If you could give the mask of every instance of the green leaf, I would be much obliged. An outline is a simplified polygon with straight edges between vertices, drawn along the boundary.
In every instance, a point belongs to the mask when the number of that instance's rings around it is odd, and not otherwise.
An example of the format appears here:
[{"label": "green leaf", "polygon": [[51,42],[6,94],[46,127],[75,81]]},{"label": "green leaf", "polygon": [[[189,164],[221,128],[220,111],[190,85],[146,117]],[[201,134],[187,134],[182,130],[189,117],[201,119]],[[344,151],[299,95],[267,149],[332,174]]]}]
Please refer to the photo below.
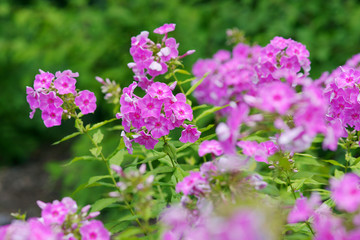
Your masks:
[{"label": "green leaf", "polygon": [[225,108],[229,106],[230,105],[226,105],[222,106],[219,106],[213,107],[209,109],[204,111],[197,117],[196,116],[195,122],[196,122],[206,116],[213,113]]},{"label": "green leaf", "polygon": [[91,184],[96,182],[102,179],[107,179],[112,177],[109,175],[102,175],[100,176],[94,176],[89,179],[88,184]]},{"label": "green leaf", "polygon": [[148,174],[156,175],[160,173],[164,173],[173,172],[174,170],[174,168],[169,166],[160,166],[158,167],[153,170],[148,172]]},{"label": "green leaf", "polygon": [[101,153],[102,149],[102,148],[100,145],[99,147],[95,147],[91,149],[90,150],[91,154],[97,158]]},{"label": "green leaf", "polygon": [[101,131],[102,130],[98,130],[93,136],[93,140],[95,143],[96,144],[102,143],[100,142],[102,141],[104,136]]},{"label": "green leaf", "polygon": [[180,85],[190,82],[191,82],[197,79],[197,77],[192,77],[194,78],[190,78],[183,81],[179,82]]},{"label": "green leaf", "polygon": [[56,145],[62,142],[66,141],[79,135],[80,135],[80,132],[75,132],[71,134],[64,137],[60,140],[52,144],[52,145]]},{"label": "green leaf", "polygon": [[138,227],[129,227],[120,233],[115,237],[113,238],[116,240],[126,240],[139,239],[137,235],[140,234],[142,234],[142,230]]},{"label": "green leaf", "polygon": [[192,74],[187,71],[182,69],[177,69],[173,72],[175,73],[179,73],[185,75],[190,75]]},{"label": "green leaf", "polygon": [[98,200],[92,205],[91,212],[101,211],[101,210],[118,201],[116,198],[103,198]]},{"label": "green leaf", "polygon": [[324,160],[322,161],[327,162],[333,165],[343,167],[341,168],[346,168],[344,165],[334,160]]},{"label": "green leaf", "polygon": [[96,129],[105,125],[118,119],[116,118],[111,118],[113,119],[102,121],[104,122],[97,123],[92,126],[89,130],[90,131]]},{"label": "green leaf", "polygon": [[340,179],[344,174],[344,172],[340,171],[337,169],[335,169],[334,174],[335,178]]},{"label": "green leaf", "polygon": [[199,129],[199,131],[203,133],[203,132],[207,131],[215,126],[214,124],[209,124],[207,127]]},{"label": "green leaf", "polygon": [[82,184],[70,195],[73,196],[78,192],[84,189],[98,186],[100,186],[102,185],[98,183],[94,183],[90,184],[87,183],[83,184]]},{"label": "green leaf", "polygon": [[87,160],[85,161],[94,160],[100,160],[98,159],[93,156],[82,156],[80,157],[76,157],[74,158],[69,162],[63,165],[64,167],[67,166],[68,166],[78,161],[80,161]]},{"label": "green leaf", "polygon": [[187,91],[185,95],[187,96],[189,95],[202,83],[209,73],[210,72],[206,73],[205,74],[200,80],[199,80]]},{"label": "green leaf", "polygon": [[124,159],[124,155],[125,153],[124,149],[122,149],[118,151],[115,155],[110,158],[109,163],[111,166],[112,164],[120,166],[122,163]]}]

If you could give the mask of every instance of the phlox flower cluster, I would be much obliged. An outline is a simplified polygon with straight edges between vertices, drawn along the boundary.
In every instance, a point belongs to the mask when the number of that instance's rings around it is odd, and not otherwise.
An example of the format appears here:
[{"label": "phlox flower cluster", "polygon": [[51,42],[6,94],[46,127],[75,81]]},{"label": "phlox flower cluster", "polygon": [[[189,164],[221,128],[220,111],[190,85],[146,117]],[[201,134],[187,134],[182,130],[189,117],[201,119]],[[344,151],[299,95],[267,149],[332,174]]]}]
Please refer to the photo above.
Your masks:
[{"label": "phlox flower cluster", "polygon": [[169,38],[168,33],[175,30],[175,24],[171,23],[172,24],[166,24],[154,30],[155,34],[164,35],[160,43],[155,43],[149,39],[149,32],[145,31],[141,32],[138,36],[131,38],[131,43],[130,54],[132,55],[134,62],[129,63],[128,67],[132,69],[135,75],[134,78],[139,83],[139,87],[145,90],[152,84],[155,77],[166,73],[170,69],[174,68],[179,65],[178,60],[195,52],[194,50],[190,50],[180,57],[178,52],[179,43],[177,43],[175,38]]},{"label": "phlox flower cluster", "polygon": [[329,74],[330,73],[325,73],[321,76],[320,80],[325,82],[326,86],[324,93],[329,103],[329,107],[327,113],[327,117],[332,120],[339,120],[341,125],[340,129],[344,129],[348,127],[353,128],[358,131],[360,130],[360,105],[359,84],[360,76],[359,59],[359,53],[352,58],[347,61],[345,65],[339,67]]},{"label": "phlox flower cluster", "polygon": [[[132,38],[132,45],[130,52],[135,62],[129,64],[135,74],[135,79],[139,82],[134,82],[128,87],[124,87],[120,100],[120,112],[115,116],[122,119],[122,124],[125,130],[122,134],[126,147],[131,155],[133,150],[132,145],[133,141],[145,146],[146,149],[153,149],[158,142],[158,139],[169,134],[171,130],[180,127],[184,127],[179,140],[184,143],[189,142],[195,143],[200,136],[201,132],[193,125],[185,123],[185,120],[193,121],[193,112],[191,107],[186,101],[186,96],[181,93],[174,95],[172,91],[175,89],[177,82],[172,83],[170,86],[161,82],[154,82],[153,80],[156,76],[166,73],[173,62],[178,60],[178,45],[174,38],[167,38],[167,33],[175,29],[175,24],[166,24],[161,27],[154,30],[155,33],[165,35],[160,44],[154,44],[148,37],[148,32],[143,32],[138,36]],[[141,97],[135,95],[134,91],[139,85],[145,92],[145,96]],[[134,133],[131,140],[125,133]],[[148,80],[147,75],[148,74],[153,77]]]},{"label": "phlox flower cluster", "polygon": [[34,240],[74,240],[78,239],[89,240],[105,240],[110,239],[110,234],[106,229],[101,221],[91,219],[101,214],[98,212],[93,212],[89,213],[90,205],[85,206],[79,212],[76,202],[69,197],[65,197],[60,201],[56,200],[51,203],[45,203],[41,201],[36,202],[42,210],[41,214],[41,218],[33,218],[26,221],[17,220],[6,226],[0,227],[0,239]]},{"label": "phlox flower cluster", "polygon": [[[274,37],[266,47],[251,47],[241,43],[233,49],[233,60],[230,53],[222,50],[215,54],[213,59],[200,60],[193,66],[193,71],[196,76],[209,72],[211,72],[195,92],[200,102],[218,105],[231,104],[234,100],[240,109],[237,114],[228,108],[229,118],[243,114],[246,119],[248,110],[244,104],[262,111],[272,121],[279,132],[277,142],[283,151],[300,152],[308,148],[317,134],[326,135],[322,148],[333,150],[337,148],[338,139],[344,136],[344,130],[338,128],[340,122],[335,119],[330,119],[325,117],[329,107],[327,98],[323,95],[322,81],[313,81],[308,77],[310,68],[309,52],[304,45],[291,39],[285,39],[281,37]],[[236,142],[238,136],[233,133],[239,127],[221,123],[218,128],[218,136],[221,143],[226,137],[228,146],[234,146],[228,142]],[[240,63],[234,63],[233,67],[238,72],[232,75],[229,71],[222,74],[222,68],[227,69],[228,64],[239,61],[239,56],[242,56]],[[227,85],[222,82],[231,82],[229,78],[242,84],[247,83],[246,88],[235,85]],[[266,154],[259,154],[256,159],[266,162]],[[224,88],[215,90],[211,89],[212,84]],[[245,69],[252,73],[245,75],[239,74]],[[229,91],[238,93],[230,96]],[[226,100],[220,101],[224,96]],[[263,119],[258,116],[258,121]]]},{"label": "phlox flower cluster", "polygon": [[295,223],[307,221],[310,221],[315,232],[314,239],[322,240],[331,239],[355,240],[360,238],[360,215],[357,211],[360,205],[359,199],[360,189],[360,177],[352,172],[344,175],[341,179],[330,179],[331,198],[334,200],[337,209],[350,213],[356,213],[351,216],[352,221],[351,228],[346,227],[344,220],[350,220],[350,218],[344,219],[335,215],[331,210],[329,206],[324,203],[321,204],[321,198],[317,193],[313,193],[309,199],[302,197],[296,200],[296,202],[293,208],[288,215],[288,223]]},{"label": "phlox flower cluster", "polygon": [[181,206],[173,206],[165,210],[160,217],[162,223],[168,227],[168,230],[163,233],[162,238],[164,240],[194,239],[235,240],[239,240],[276,239],[266,226],[266,215],[261,211],[254,209],[236,209],[233,213],[228,216],[215,215],[208,203],[202,203],[201,210],[197,213],[192,212]]},{"label": "phlox flower cluster", "polygon": [[108,101],[107,102],[114,104],[118,104],[119,98],[120,98],[121,90],[120,85],[118,84],[114,81],[112,81],[108,78],[105,80],[100,77],[97,76],[95,79],[100,83],[102,84],[101,89],[102,93],[105,94],[105,95],[104,99]]},{"label": "phlox flower cluster", "polygon": [[31,109],[30,118],[34,116],[36,109],[40,109],[42,112],[41,116],[46,127],[51,127],[61,125],[62,118],[69,118],[75,114],[76,108],[79,108],[82,114],[94,113],[96,106],[96,98],[93,92],[86,90],[78,92],[76,89],[76,79],[74,79],[80,75],[78,73],[74,73],[70,70],[66,70],[62,72],[58,71],[55,75],[51,73],[40,70],[40,74],[35,75],[34,87],[26,87],[27,99]]},{"label": "phlox flower cluster", "polygon": [[[205,103],[220,106],[227,104],[231,101],[243,102],[245,93],[252,95],[262,88],[263,84],[280,81],[280,79],[284,79],[290,84],[297,84],[304,81],[304,77],[308,75],[310,68],[309,53],[304,45],[291,39],[286,39],[279,37],[275,37],[266,47],[254,46],[250,46],[243,43],[239,43],[233,48],[232,53],[225,50],[220,50],[210,59],[200,59],[193,65],[193,73],[199,80],[206,73],[210,73],[193,93],[200,103]],[[267,105],[272,105],[268,101]]]}]

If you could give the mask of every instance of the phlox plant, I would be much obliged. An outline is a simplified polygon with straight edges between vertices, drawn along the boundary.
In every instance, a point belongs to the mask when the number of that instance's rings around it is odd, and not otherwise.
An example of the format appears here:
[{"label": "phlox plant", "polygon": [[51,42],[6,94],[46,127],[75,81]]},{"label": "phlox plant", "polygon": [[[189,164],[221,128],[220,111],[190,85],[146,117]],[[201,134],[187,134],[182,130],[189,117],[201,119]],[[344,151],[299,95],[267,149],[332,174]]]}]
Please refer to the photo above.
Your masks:
[{"label": "phlox plant", "polygon": [[[63,120],[74,118],[76,131],[60,140],[57,144],[80,135],[86,135],[92,145],[88,155],[74,158],[69,164],[79,161],[93,160],[102,162],[107,170],[107,175],[89,176],[89,182],[76,190],[98,186],[109,187],[109,193],[79,210],[75,201],[68,197],[48,203],[37,201],[42,210],[41,217],[28,219],[21,215],[9,225],[0,228],[0,239],[162,239],[166,240],[195,239],[342,239],[347,240],[360,239],[360,161],[359,150],[360,112],[360,55],[355,55],[342,66],[313,80],[310,75],[310,53],[303,44],[291,39],[275,37],[265,46],[251,45],[236,40],[235,31],[227,31],[234,46],[231,50],[219,50],[210,58],[197,60],[192,69],[193,75],[183,68],[182,59],[196,52],[190,49],[183,54],[179,43],[170,35],[177,25],[170,23],[155,29],[152,35],[146,30],[131,39],[130,53],[134,61],[127,65],[132,71],[134,81],[128,87],[107,79],[96,77],[108,103],[118,107],[113,119],[85,125],[81,117],[96,110],[96,97],[90,90],[77,90],[75,85],[78,74],[68,70],[52,73],[41,70],[35,77],[33,87],[26,87],[31,119],[39,108],[46,127],[60,126]],[[118,133],[118,146],[109,154],[104,154],[103,139],[112,132]],[[118,220],[109,222],[95,219],[105,207],[119,213]]]}]

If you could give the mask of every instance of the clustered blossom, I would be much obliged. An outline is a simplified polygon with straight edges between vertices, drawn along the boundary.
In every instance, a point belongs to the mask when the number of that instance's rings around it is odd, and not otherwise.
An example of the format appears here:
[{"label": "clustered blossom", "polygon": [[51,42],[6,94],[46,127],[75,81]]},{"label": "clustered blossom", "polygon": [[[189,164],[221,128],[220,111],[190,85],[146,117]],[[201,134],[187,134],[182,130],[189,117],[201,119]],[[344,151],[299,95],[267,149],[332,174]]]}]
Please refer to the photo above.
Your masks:
[{"label": "clustered blossom", "polygon": [[327,116],[330,120],[336,120],[340,121],[338,131],[344,131],[348,126],[358,131],[360,130],[360,104],[359,85],[358,85],[360,78],[359,57],[359,53],[347,61],[345,65],[339,67],[329,74],[327,72],[323,74],[319,80],[324,82],[326,86],[324,93],[327,98],[329,105]]},{"label": "clustered blossom", "polygon": [[111,169],[119,176],[119,182],[117,182],[117,186],[119,191],[109,193],[110,196],[118,199],[121,201],[131,201],[135,205],[135,209],[138,215],[145,214],[147,210],[151,208],[153,203],[153,187],[154,175],[146,175],[146,164],[142,164],[139,169],[135,169],[128,171],[124,171],[120,166],[116,165],[111,165]]},{"label": "clustered blossom", "polygon": [[[350,220],[335,216],[330,207],[324,203],[322,205],[320,197],[317,193],[313,193],[310,199],[303,197],[297,199],[293,209],[289,212],[288,219],[288,223],[295,223],[307,221],[312,217],[311,224],[312,222],[312,227],[315,233],[314,238],[319,240],[334,239],[355,240],[360,238],[360,215],[357,213],[352,216],[352,228],[346,228],[344,220]],[[345,210],[346,212],[355,213],[355,211],[359,209],[359,196],[360,192],[359,187],[360,181],[360,177],[352,172],[344,175],[341,179],[330,179],[331,196],[339,210]]]},{"label": "clustered blossom", "polygon": [[[309,52],[304,45],[291,39],[285,39],[281,37],[275,37],[268,45],[262,48],[258,46],[251,47],[242,43],[235,46],[232,53],[222,50],[215,54],[213,59],[201,59],[193,66],[193,73],[199,80],[206,72],[210,73],[193,93],[200,103],[209,103],[215,105],[222,105],[236,103],[239,108],[246,109],[243,104],[270,114],[270,118],[280,133],[277,137],[277,142],[283,151],[298,152],[303,151],[309,147],[316,135],[323,134],[325,138],[323,145],[324,149],[336,150],[338,139],[344,136],[344,130],[338,127],[340,123],[336,119],[326,117],[329,108],[329,104],[322,85],[323,80],[313,81],[308,77],[310,68]],[[221,138],[228,139],[227,143],[237,141],[234,127],[220,123],[218,136],[221,143]],[[351,107],[350,103],[346,103],[337,108],[347,108],[351,113],[344,115],[350,126],[356,126],[357,108]],[[348,89],[350,84],[355,84],[360,75],[354,71],[348,74],[349,83],[340,85]],[[358,89],[351,86],[353,95],[352,102],[357,101]],[[234,111],[227,107],[227,114],[232,117]],[[266,155],[260,158],[266,163]],[[345,73],[341,76],[346,79]],[[224,152],[228,153],[229,148]],[[299,93],[297,89],[302,89]],[[248,116],[248,121],[252,116]]]},{"label": "clustered blossom", "polygon": [[[199,138],[201,133],[194,125],[185,123],[185,120],[189,121],[193,121],[193,112],[191,107],[186,101],[186,96],[181,93],[174,95],[172,91],[176,88],[177,81],[170,85],[160,82],[153,81],[156,76],[166,73],[168,68],[172,66],[174,60],[178,61],[178,45],[174,38],[167,38],[167,33],[175,29],[175,24],[166,24],[153,32],[160,34],[166,34],[161,43],[157,44],[148,39],[148,32],[143,32],[136,37],[132,37],[132,45],[130,52],[135,62],[129,64],[135,73],[135,79],[139,82],[134,82],[129,86],[124,88],[120,100],[120,112],[116,116],[122,119],[125,132],[132,133],[132,140],[124,133],[121,133],[129,153],[132,153],[132,141],[145,146],[146,149],[153,149],[158,142],[159,138],[166,136],[174,129],[180,127],[184,127],[179,140],[184,143],[189,142],[195,143]],[[134,91],[138,86],[145,90],[145,95],[142,97],[135,95]],[[148,74],[153,77],[148,80],[147,75]]]},{"label": "clustered blossom", "polygon": [[155,34],[164,35],[160,43],[155,43],[149,39],[149,32],[145,31],[141,32],[138,36],[131,38],[131,43],[130,54],[132,55],[134,62],[129,63],[128,67],[132,69],[135,75],[134,79],[139,82],[139,87],[145,90],[153,83],[156,76],[164,74],[174,67],[176,67],[177,61],[182,58],[195,52],[193,49],[189,51],[180,57],[178,52],[179,43],[176,42],[175,38],[168,38],[168,33],[175,30],[175,24],[164,24],[164,25],[154,30]]},{"label": "clustered blossom", "polygon": [[74,73],[70,70],[66,70],[62,72],[58,71],[55,75],[51,73],[40,70],[40,74],[35,75],[34,88],[26,86],[27,100],[32,111],[30,113],[30,119],[34,116],[36,109],[40,109],[42,112],[42,118],[46,127],[60,126],[62,118],[69,118],[74,114],[77,107],[79,108],[82,114],[94,113],[96,106],[96,99],[95,94],[87,90],[76,92],[76,79],[74,79],[80,75],[78,73]]},{"label": "clustered blossom", "polygon": [[200,214],[196,214],[181,206],[173,206],[164,211],[161,216],[161,222],[169,228],[163,233],[162,238],[164,240],[195,239],[208,239],[221,240],[225,239],[232,240],[245,239],[249,240],[266,239],[276,239],[273,233],[271,233],[266,225],[266,215],[263,213],[255,209],[238,209],[229,216],[223,216],[211,213],[212,209],[206,209],[206,206],[200,210]]},{"label": "clustered blossom", "polygon": [[108,101],[109,103],[118,104],[118,103],[120,96],[121,90],[120,85],[115,82],[116,81],[112,81],[108,78],[105,80],[100,77],[96,77],[96,80],[100,83],[102,84],[101,89],[102,93],[106,94],[105,95],[104,99]]},{"label": "clustered blossom", "polygon": [[6,226],[0,227],[0,239],[39,240],[75,240],[79,239],[96,240],[110,240],[110,234],[106,229],[101,221],[92,219],[100,214],[100,212],[93,212],[89,213],[90,205],[84,206],[78,213],[78,207],[75,201],[69,197],[65,197],[60,201],[56,200],[51,203],[45,203],[41,201],[36,202],[42,210],[41,214],[41,218],[32,218],[27,221],[23,221],[17,220]]}]

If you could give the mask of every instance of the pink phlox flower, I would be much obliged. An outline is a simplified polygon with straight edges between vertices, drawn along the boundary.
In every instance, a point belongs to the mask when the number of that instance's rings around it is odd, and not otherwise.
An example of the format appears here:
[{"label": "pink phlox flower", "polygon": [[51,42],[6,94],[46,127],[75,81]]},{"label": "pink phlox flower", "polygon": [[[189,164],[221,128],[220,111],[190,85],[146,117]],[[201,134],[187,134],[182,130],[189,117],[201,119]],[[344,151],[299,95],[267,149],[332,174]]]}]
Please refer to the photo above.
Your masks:
[{"label": "pink phlox flower", "polygon": [[207,178],[207,179],[216,174],[217,170],[218,170],[216,166],[215,166],[213,162],[206,162],[202,164],[200,168],[200,173]]},{"label": "pink phlox flower", "polygon": [[56,200],[52,202],[54,203],[47,203],[45,207],[42,210],[41,216],[44,221],[45,224],[48,225],[55,224],[62,225],[64,222],[68,213],[69,213],[69,209],[65,206],[65,204]]},{"label": "pink phlox flower", "polygon": [[134,72],[135,73],[143,70],[149,68],[149,67],[152,63],[154,60],[153,53],[152,51],[145,48],[140,47],[136,46],[132,46],[130,49],[130,53],[132,56],[136,65],[134,66],[129,66]]},{"label": "pink phlox flower", "polygon": [[110,234],[104,226],[102,222],[98,220],[92,220],[85,224],[81,227],[80,228],[81,239],[84,240],[110,240]]},{"label": "pink phlox flower", "polygon": [[59,232],[56,232],[51,226],[43,224],[43,223],[36,219],[31,219],[27,221],[30,229],[30,235],[25,239],[30,240],[60,240],[64,239],[62,237],[63,233]]},{"label": "pink phlox flower", "polygon": [[147,70],[149,71],[147,72],[150,76],[155,77],[159,75],[165,74],[168,70],[168,68],[166,64],[162,62],[153,61],[149,66]]},{"label": "pink phlox flower", "polygon": [[349,59],[347,61],[345,65],[352,68],[359,68],[360,60],[360,55],[359,53],[353,56]]},{"label": "pink phlox flower", "polygon": [[199,59],[193,66],[192,73],[197,77],[202,78],[205,73],[210,72],[210,74],[211,74],[217,70],[219,64],[215,60],[211,59]]},{"label": "pink phlox flower", "polygon": [[175,28],[176,24],[172,23],[168,24],[167,23],[163,25],[164,26],[159,27],[154,30],[154,33],[159,34],[167,34],[167,33],[175,30]]},{"label": "pink phlox flower", "polygon": [[347,240],[346,235],[346,230],[342,223],[341,219],[336,217],[332,215],[331,211],[328,207],[324,207],[324,209],[320,212],[321,211],[316,211],[314,215],[313,228],[316,234],[315,233],[314,239],[317,240]]},{"label": "pink phlox flower", "polygon": [[326,131],[325,136],[323,143],[323,149],[328,149],[332,151],[334,151],[337,149],[338,145],[339,138],[348,136],[347,135],[347,132],[346,132],[340,119],[335,119],[328,123]]},{"label": "pink phlox flower", "polygon": [[[232,49],[233,58],[239,61],[239,60],[243,62],[247,61],[251,52],[251,48],[250,46],[243,43],[239,43]],[[226,58],[225,60],[227,60]]]},{"label": "pink phlox flower", "polygon": [[79,77],[79,73],[77,72],[74,73],[70,70],[66,70],[62,72],[58,71],[56,73],[56,78],[63,77],[61,76],[66,76],[72,78]]},{"label": "pink phlox flower", "polygon": [[193,112],[191,106],[183,102],[176,102],[170,106],[170,108],[173,112],[177,120],[183,120],[188,119],[186,120],[192,121],[193,117]]},{"label": "pink phlox flower", "polygon": [[261,141],[260,146],[266,151],[267,155],[271,156],[272,155],[279,151],[279,146],[277,145],[272,141],[265,141],[267,142],[262,142]]},{"label": "pink phlox flower", "polygon": [[[268,152],[269,152],[267,147],[266,149],[266,143],[262,145],[257,143],[256,141],[239,141],[237,144],[237,146],[241,147],[243,150],[243,154],[247,156],[252,157],[257,161],[259,162],[263,162],[268,163],[267,157],[269,156]],[[272,146],[269,146],[269,150],[272,151],[273,151]]]},{"label": "pink phlox flower", "polygon": [[61,201],[61,203],[63,203],[70,213],[76,213],[78,208],[77,204],[72,198],[68,197],[64,197]]},{"label": "pink phlox flower", "polygon": [[221,62],[223,62],[229,60],[231,57],[231,53],[229,51],[225,50],[219,50],[218,52],[213,55],[213,58],[218,61]]},{"label": "pink phlox flower", "polygon": [[143,47],[148,43],[152,41],[147,37],[149,36],[149,32],[147,31],[142,31],[140,34],[135,37],[132,37],[131,40],[131,46],[136,46]]},{"label": "pink phlox flower", "polygon": [[196,172],[190,171],[190,175],[186,177],[180,182],[176,185],[176,192],[180,193],[181,192],[185,195],[194,195],[199,197],[199,196],[203,194],[207,191],[209,190],[208,182],[206,180],[201,174],[200,172]]},{"label": "pink phlox flower", "polygon": [[181,132],[181,137],[179,138],[180,142],[186,143],[188,142],[195,143],[199,138],[201,134],[201,132],[195,127],[197,126],[192,125],[188,125],[184,124],[185,129]]},{"label": "pink phlox flower", "polygon": [[134,89],[137,87],[137,83],[135,82],[133,82],[129,87],[125,87],[123,90],[123,94],[121,95],[120,102],[120,106],[121,104],[120,110],[122,114],[127,114],[131,112],[135,112],[136,111],[137,101],[138,99],[136,98],[137,96],[133,94]]},{"label": "pink phlox flower", "polygon": [[245,178],[249,181],[249,182],[256,190],[260,190],[266,188],[267,184],[264,180],[263,182],[263,177],[261,175],[257,174],[252,174],[249,176]]},{"label": "pink phlox flower", "polygon": [[174,97],[173,96],[172,92],[167,84],[159,82],[155,82],[148,88],[147,92],[152,98],[156,98],[160,100],[170,98]]},{"label": "pink phlox flower", "polygon": [[199,146],[199,148],[198,153],[200,157],[204,156],[205,154],[210,153],[216,156],[219,156],[223,154],[223,150],[221,144],[216,140],[204,140]]},{"label": "pink phlox flower", "polygon": [[63,100],[59,97],[55,95],[57,94],[53,91],[52,91],[47,94],[40,94],[39,101],[39,107],[41,110],[45,110],[45,109],[50,107],[51,106],[56,107],[54,108],[58,108],[63,104]]},{"label": "pink phlox flower", "polygon": [[153,98],[148,94],[146,94],[143,98],[138,100],[138,105],[141,110],[141,115],[142,113],[143,118],[153,117],[155,118],[159,118],[163,102],[163,101]]},{"label": "pink phlox flower", "polygon": [[145,122],[143,116],[142,117],[140,108],[136,107],[135,110],[135,111],[128,113],[127,117],[125,118],[129,120],[129,123],[131,123],[133,127],[137,129],[141,129],[145,124]]},{"label": "pink phlox flower", "polygon": [[42,113],[42,118],[46,127],[48,128],[50,127],[57,126],[61,125],[61,122],[63,110],[61,107],[49,106],[49,107],[43,110]]},{"label": "pink phlox flower", "polygon": [[271,45],[276,48],[281,49],[285,49],[291,41],[291,39],[285,39],[282,37],[277,36],[273,38],[270,42]]},{"label": "pink phlox flower", "polygon": [[289,57],[283,56],[282,58],[281,56],[280,63],[281,67],[287,69],[296,73],[300,71],[301,69],[298,59],[296,56]]},{"label": "pink phlox flower", "polygon": [[134,135],[134,140],[135,142],[141,144],[139,145],[144,145],[146,149],[154,149],[155,146],[158,142],[158,140],[154,139],[150,134],[146,134],[144,131],[140,131],[139,134],[141,135]]},{"label": "pink phlox flower", "polygon": [[35,90],[42,89],[40,88],[46,89],[50,88],[52,82],[54,78],[54,76],[53,74],[48,72],[44,72],[43,70],[39,69],[40,74],[38,74],[35,76],[34,87]]},{"label": "pink phlox flower", "polygon": [[40,105],[39,101],[39,97],[40,93],[39,93],[32,88],[30,87],[26,87],[27,96],[26,98],[31,110],[30,115],[29,114],[30,119],[32,119],[34,115],[37,108],[39,108]]},{"label": "pink phlox flower", "polygon": [[135,74],[134,79],[135,80],[139,82],[139,85],[138,86],[144,90],[145,90],[154,83],[153,78],[152,79],[148,79],[144,73],[140,74]]},{"label": "pink phlox flower", "polygon": [[170,60],[170,59],[174,59],[179,56],[178,47],[179,45],[174,38],[167,38],[165,42],[165,47],[161,48],[158,54],[158,56],[160,56],[162,62],[166,62]]},{"label": "pink phlox flower", "polygon": [[335,77],[335,81],[337,85],[337,87],[341,88],[350,87],[354,86],[357,82],[358,83],[360,76],[360,71],[354,69],[340,68],[344,71],[336,78]]},{"label": "pink phlox flower", "polygon": [[260,88],[258,95],[261,100],[261,105],[257,106],[259,108],[266,111],[273,112],[277,112],[281,114],[285,114],[293,104],[295,100],[295,92],[293,88],[284,83],[280,82],[272,82],[274,83],[269,83]]},{"label": "pink phlox flower", "polygon": [[326,124],[324,116],[325,116],[326,111],[327,110],[322,107],[323,106],[317,107],[311,104],[306,105],[304,104],[298,108],[294,115],[294,120],[295,126],[299,127],[302,126],[304,130],[305,130],[307,135],[314,137],[319,133],[324,133],[326,130]]},{"label": "pink phlox flower", "polygon": [[350,126],[355,128],[355,130],[360,131],[360,104],[355,104],[357,105],[352,105],[354,106],[350,109],[345,109],[344,118],[344,124],[346,127],[346,124]]},{"label": "pink phlox flower", "polygon": [[154,118],[152,117],[147,119],[147,127],[150,132],[151,130],[151,134],[153,138],[160,138],[169,134],[170,123],[168,119],[163,116],[159,115],[161,116],[158,118]]},{"label": "pink phlox flower", "polygon": [[289,42],[288,46],[286,49],[286,54],[291,57],[293,56],[297,56],[299,59],[299,60],[307,58],[310,56],[309,52],[306,48],[306,46],[298,42],[292,40],[290,41]]},{"label": "pink phlox flower", "polygon": [[269,62],[273,64],[277,64],[277,56],[281,51],[282,50],[270,44],[269,44],[263,48],[261,52],[260,59],[259,59],[261,63],[264,63]]},{"label": "pink phlox flower", "polygon": [[80,109],[82,114],[86,114],[93,113],[96,109],[96,98],[94,93],[87,90],[82,90],[84,91],[79,92],[77,96],[75,98],[75,103]]},{"label": "pink phlox flower", "polygon": [[334,178],[330,180],[331,191],[332,193],[331,195],[338,209],[347,211],[348,212],[354,212],[359,209],[360,201],[360,177],[353,173],[347,173],[340,179],[336,179]]},{"label": "pink phlox flower", "polygon": [[75,95],[76,93],[75,89],[76,89],[75,85],[76,83],[76,79],[68,76],[69,75],[63,75],[63,74],[61,75],[55,79],[54,83],[54,87],[58,90],[58,93],[62,95],[71,93]]},{"label": "pink phlox flower", "polygon": [[313,193],[310,198],[310,199],[305,198],[307,197],[302,197],[297,199],[293,209],[291,211],[288,216],[288,223],[297,223],[302,221],[306,221],[315,213],[315,209],[320,206],[321,202],[321,199],[319,194],[317,193]]}]

